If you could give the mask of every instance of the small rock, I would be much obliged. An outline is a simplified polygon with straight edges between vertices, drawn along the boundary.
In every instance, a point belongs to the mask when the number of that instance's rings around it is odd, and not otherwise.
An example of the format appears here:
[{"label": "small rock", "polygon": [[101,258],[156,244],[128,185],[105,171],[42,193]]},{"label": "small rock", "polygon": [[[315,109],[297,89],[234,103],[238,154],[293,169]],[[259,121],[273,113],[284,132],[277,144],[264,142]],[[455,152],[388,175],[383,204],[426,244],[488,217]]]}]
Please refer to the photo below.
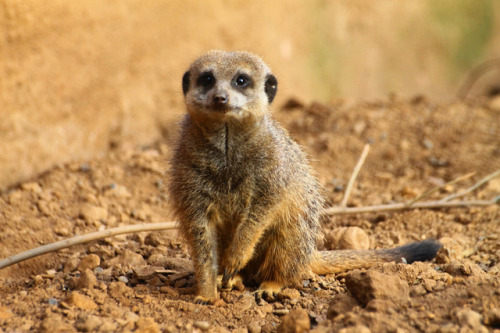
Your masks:
[{"label": "small rock", "polygon": [[489,310],[485,315],[484,323],[489,326],[492,327],[496,328],[500,328],[500,308],[495,308],[490,310]]},{"label": "small rock", "polygon": [[372,269],[364,272],[356,270],[347,274],[345,278],[346,282],[346,286],[354,297],[364,306],[366,306],[370,300],[378,298],[382,299],[401,300],[409,298],[409,287],[407,283],[396,276],[381,273]]},{"label": "small rock", "polygon": [[422,142],[423,147],[429,150],[431,150],[435,147],[434,146],[433,142],[429,139],[428,138],[424,138]]},{"label": "small rock", "polygon": [[290,311],[287,309],[277,309],[273,311],[273,315],[274,314],[278,316],[283,316],[289,314]]},{"label": "small rock", "polygon": [[150,245],[156,247],[162,244],[163,243],[161,239],[158,234],[159,233],[151,233],[147,235],[144,241],[144,242],[146,245]]},{"label": "small rock", "polygon": [[85,288],[90,289],[97,285],[97,279],[93,272],[89,269],[87,268],[81,274],[76,284],[76,289],[81,289]]},{"label": "small rock", "polygon": [[75,326],[79,331],[88,332],[94,332],[98,330],[98,329],[102,324],[102,320],[98,317],[94,315],[89,315],[81,317],[75,324]]},{"label": "small rock", "polygon": [[100,265],[100,257],[94,254],[90,254],[82,258],[82,259],[78,265],[78,270],[82,272],[88,269],[92,270]]},{"label": "small rock", "polygon": [[326,247],[330,250],[341,249],[368,249],[370,246],[370,239],[364,230],[358,227],[340,227],[342,228],[337,228],[327,234],[325,238],[325,243]]},{"label": "small rock", "polygon": [[129,281],[129,279],[125,276],[120,276],[118,279],[119,281],[125,283],[126,285]]},{"label": "small rock", "polygon": [[488,332],[488,329],[482,325],[482,316],[478,313],[472,310],[468,309],[462,309],[457,312],[457,318],[460,325],[462,329],[466,327],[470,329],[470,332],[477,332],[481,333],[484,332]]},{"label": "small rock", "polygon": [[78,292],[72,292],[72,293],[68,295],[65,299],[65,301],[68,305],[87,310],[92,310],[97,309],[97,304],[90,298]]},{"label": "small rock", "polygon": [[0,320],[8,319],[9,318],[13,316],[13,314],[11,310],[3,306],[0,306]]},{"label": "small rock", "polygon": [[332,319],[341,314],[344,314],[352,310],[356,306],[358,305],[355,299],[351,296],[347,294],[338,294],[333,297],[331,302],[327,311],[327,318]]},{"label": "small rock", "polygon": [[107,196],[118,198],[129,198],[132,196],[126,187],[122,185],[118,185],[114,184],[111,186],[105,191],[104,195]]},{"label": "small rock", "polygon": [[193,326],[201,330],[202,331],[208,331],[208,330],[210,327],[210,323],[206,321],[195,321],[193,324]]},{"label": "small rock", "polygon": [[103,321],[98,331],[101,332],[116,332],[117,330],[117,324],[110,319],[108,318],[103,318],[102,317]]},{"label": "small rock", "polygon": [[282,333],[293,333],[308,332],[310,329],[310,320],[307,311],[299,308],[293,310],[288,314],[284,316],[282,322],[277,328],[277,332]]},{"label": "small rock", "polygon": [[280,301],[287,300],[299,299],[300,297],[300,293],[298,290],[290,288],[285,288],[278,294],[278,298]]},{"label": "small rock", "polygon": [[163,293],[167,294],[172,297],[175,298],[177,298],[179,296],[179,292],[176,289],[169,286],[164,286],[160,287],[160,292]]},{"label": "small rock", "polygon": [[468,261],[464,261],[452,260],[450,263],[443,267],[443,270],[447,273],[454,276],[478,276],[486,274],[477,264]]},{"label": "small rock", "polygon": [[357,326],[353,326],[345,328],[344,328],[338,331],[340,333],[371,333],[371,330],[367,327],[363,325],[355,325]]},{"label": "small rock", "polygon": [[116,264],[121,264],[122,266],[133,267],[146,265],[146,262],[142,256],[142,255],[133,252],[127,249],[122,253],[118,256],[108,261],[107,262],[108,267],[111,267]]},{"label": "small rock", "polygon": [[89,204],[85,204],[81,207],[80,211],[79,216],[88,222],[91,222],[102,221],[106,220],[108,216],[108,212],[105,208]]},{"label": "small rock", "polygon": [[60,314],[50,314],[43,320],[40,326],[40,332],[47,333],[77,332],[75,328],[70,324],[64,320]]},{"label": "small rock", "polygon": [[248,324],[247,329],[249,333],[260,333],[261,331],[261,327],[258,322],[254,321],[253,321]]},{"label": "small rock", "polygon": [[72,258],[70,258],[65,262],[63,271],[64,273],[68,273],[72,272],[76,270],[80,262],[80,261],[78,258],[74,257]]},{"label": "small rock", "polygon": [[52,298],[48,298],[47,301],[49,305],[56,305],[56,307],[59,303],[60,302],[56,299]]},{"label": "small rock", "polygon": [[452,238],[448,237],[442,237],[439,242],[444,245],[438,252],[436,258],[436,262],[440,264],[448,263],[452,260],[459,260],[464,259],[465,255],[473,248],[475,241],[465,236],[456,235]]},{"label": "small rock", "polygon": [[437,284],[437,282],[435,280],[431,279],[424,279],[423,284],[423,286],[427,292],[432,292],[436,286]]},{"label": "small rock", "polygon": [[138,333],[159,333],[160,331],[157,324],[156,323],[153,318],[149,317],[145,317],[139,319],[136,324],[136,328],[135,332]]},{"label": "small rock", "polygon": [[366,305],[366,309],[371,312],[374,312],[389,313],[393,311],[392,304],[393,306],[393,302],[392,300],[382,299],[373,299]]},{"label": "small rock", "polygon": [[132,288],[131,288],[127,286],[122,282],[113,282],[109,285],[108,290],[108,295],[118,300],[120,300],[124,298],[132,297],[134,293]]}]

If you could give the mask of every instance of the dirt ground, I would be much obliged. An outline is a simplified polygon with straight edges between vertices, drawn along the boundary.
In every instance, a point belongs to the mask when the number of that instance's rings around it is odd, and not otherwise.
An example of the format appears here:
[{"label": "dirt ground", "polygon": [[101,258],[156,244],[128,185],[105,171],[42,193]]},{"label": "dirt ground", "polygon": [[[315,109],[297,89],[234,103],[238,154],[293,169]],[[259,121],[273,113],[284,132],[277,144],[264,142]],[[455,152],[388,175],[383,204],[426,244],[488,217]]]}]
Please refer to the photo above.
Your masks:
[{"label": "dirt ground", "polygon": [[[126,332],[270,332],[274,331],[357,332],[500,332],[500,208],[498,204],[484,207],[414,210],[325,217],[325,241],[320,248],[368,246],[372,248],[391,247],[426,238],[437,238],[445,245],[434,262],[413,264],[392,263],[336,275],[318,276],[304,281],[300,289],[285,289],[275,302],[256,305],[251,288],[221,293],[221,302],[213,307],[193,304],[195,282],[186,246],[175,230],[119,236],[66,249],[17,264],[0,271],[0,332],[23,331],[67,332],[75,331]],[[408,201],[430,189],[473,171],[474,176],[454,185],[448,185],[423,200],[436,200],[465,189],[500,167],[500,100],[436,105],[421,97],[410,100],[394,99],[366,104],[356,104],[339,100],[327,105],[315,103],[305,105],[295,98],[276,108],[275,116],[309,154],[330,206],[339,204],[352,171],[366,142],[373,144],[350,197],[349,206],[364,206]],[[57,166],[41,176],[4,191],[0,197],[0,258],[75,235],[125,225],[170,220],[165,175],[171,140],[176,134],[176,127],[167,127],[164,140],[150,146],[116,150],[101,158]],[[500,194],[500,181],[497,177],[461,199],[490,199]]]}]

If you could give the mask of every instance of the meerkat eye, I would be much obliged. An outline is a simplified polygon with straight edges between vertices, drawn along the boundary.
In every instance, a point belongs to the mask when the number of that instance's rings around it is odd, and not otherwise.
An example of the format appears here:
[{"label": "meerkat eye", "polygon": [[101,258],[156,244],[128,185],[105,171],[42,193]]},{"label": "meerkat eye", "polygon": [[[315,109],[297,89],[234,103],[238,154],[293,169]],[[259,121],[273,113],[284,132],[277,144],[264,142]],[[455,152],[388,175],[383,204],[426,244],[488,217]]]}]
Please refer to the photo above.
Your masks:
[{"label": "meerkat eye", "polygon": [[203,72],[198,78],[197,83],[198,85],[204,87],[202,88],[208,89],[214,86],[216,80],[214,76],[211,72]]},{"label": "meerkat eye", "polygon": [[235,83],[238,87],[244,88],[248,86],[249,85],[251,81],[249,77],[248,76],[244,74],[241,74],[236,78]]}]

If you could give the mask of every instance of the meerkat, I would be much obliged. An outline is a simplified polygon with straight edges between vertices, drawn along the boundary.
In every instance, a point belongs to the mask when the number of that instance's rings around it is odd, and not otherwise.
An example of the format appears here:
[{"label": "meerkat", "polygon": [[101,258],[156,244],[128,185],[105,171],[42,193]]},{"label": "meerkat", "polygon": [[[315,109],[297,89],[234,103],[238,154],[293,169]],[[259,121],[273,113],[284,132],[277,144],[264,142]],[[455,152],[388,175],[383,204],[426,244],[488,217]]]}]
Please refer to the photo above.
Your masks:
[{"label": "meerkat", "polygon": [[308,274],[326,274],[367,267],[383,262],[400,261],[412,262],[432,259],[440,247],[438,241],[430,240],[410,244],[393,249],[318,251],[316,247],[324,201],[320,193],[320,186],[309,165],[306,156],[285,130],[270,115],[270,106],[277,92],[277,80],[269,68],[258,56],[245,52],[211,51],[194,61],[182,78],[182,86],[187,112],[183,120],[170,167],[170,195],[181,232],[187,241],[194,264],[198,290],[195,303],[212,304],[218,299],[217,286],[228,289],[237,281],[252,281],[258,283],[257,298],[272,299],[285,286],[290,286]]}]

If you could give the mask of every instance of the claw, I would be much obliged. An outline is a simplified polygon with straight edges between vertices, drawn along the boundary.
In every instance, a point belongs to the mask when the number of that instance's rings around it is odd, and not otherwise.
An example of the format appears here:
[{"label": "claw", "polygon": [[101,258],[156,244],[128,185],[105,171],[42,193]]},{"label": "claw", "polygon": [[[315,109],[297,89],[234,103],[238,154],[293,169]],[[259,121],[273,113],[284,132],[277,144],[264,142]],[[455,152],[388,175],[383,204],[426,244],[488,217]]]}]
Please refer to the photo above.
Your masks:
[{"label": "claw", "polygon": [[277,293],[273,292],[274,291],[262,290],[258,290],[254,292],[255,296],[255,300],[258,305],[263,305],[263,301],[270,302],[274,302],[276,299]]},{"label": "claw", "polygon": [[235,271],[229,273],[227,267],[224,271],[224,273],[222,279],[222,286],[227,286],[228,283],[230,279],[231,279],[235,276],[237,272]]},{"label": "claw", "polygon": [[203,305],[207,305],[214,304],[212,303],[214,302],[209,299],[201,296],[197,296],[194,301],[195,304]]}]

